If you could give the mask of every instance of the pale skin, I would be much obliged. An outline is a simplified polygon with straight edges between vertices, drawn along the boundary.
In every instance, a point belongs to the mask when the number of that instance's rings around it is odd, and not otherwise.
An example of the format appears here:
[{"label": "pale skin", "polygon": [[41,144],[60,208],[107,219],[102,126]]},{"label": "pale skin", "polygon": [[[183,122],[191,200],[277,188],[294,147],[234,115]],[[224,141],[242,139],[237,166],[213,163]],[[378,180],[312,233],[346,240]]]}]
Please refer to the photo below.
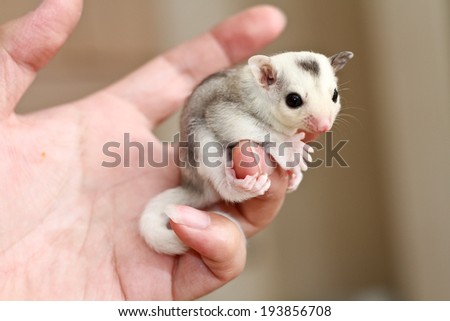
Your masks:
[{"label": "pale skin", "polygon": [[147,201],[156,194],[179,183],[177,168],[129,167],[105,168],[100,165],[105,160],[101,147],[108,141],[122,141],[124,132],[130,132],[132,140],[144,143],[154,141],[156,150],[160,146],[152,131],[158,124],[180,107],[191,90],[207,75],[248,58],[277,37],[284,27],[284,19],[278,10],[267,6],[252,8],[223,22],[209,32],[158,57],[113,85],[80,100],[28,115],[15,115],[14,108],[41,68],[51,59],[75,27],[82,11],[82,1],[45,0],[39,8],[25,16],[2,26],[0,30],[0,242],[0,299],[75,299],[184,300],[198,298],[227,283],[243,270],[246,257],[246,238],[263,229],[272,221],[282,204],[288,180],[287,174],[278,169],[270,175],[272,187],[264,196],[235,206],[219,204],[220,209],[232,214],[241,224],[245,237],[235,223],[208,211],[211,223],[206,229],[198,230],[172,222],[172,226],[181,239],[193,249],[182,256],[166,256],[155,253],[145,244],[138,232],[138,218]]}]

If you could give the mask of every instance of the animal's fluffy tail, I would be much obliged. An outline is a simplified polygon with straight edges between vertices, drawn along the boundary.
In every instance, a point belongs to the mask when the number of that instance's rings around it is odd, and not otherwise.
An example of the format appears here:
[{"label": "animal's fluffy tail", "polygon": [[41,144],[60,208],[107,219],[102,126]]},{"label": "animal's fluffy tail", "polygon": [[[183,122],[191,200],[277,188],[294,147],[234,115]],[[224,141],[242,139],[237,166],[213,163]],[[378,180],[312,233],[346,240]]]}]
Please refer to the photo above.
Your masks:
[{"label": "animal's fluffy tail", "polygon": [[140,220],[140,231],[148,245],[158,252],[171,255],[182,254],[188,249],[168,226],[169,219],[164,211],[167,206],[172,204],[193,206],[191,207],[200,208],[205,205],[202,199],[193,192],[181,186],[163,192],[150,200],[145,209]]}]

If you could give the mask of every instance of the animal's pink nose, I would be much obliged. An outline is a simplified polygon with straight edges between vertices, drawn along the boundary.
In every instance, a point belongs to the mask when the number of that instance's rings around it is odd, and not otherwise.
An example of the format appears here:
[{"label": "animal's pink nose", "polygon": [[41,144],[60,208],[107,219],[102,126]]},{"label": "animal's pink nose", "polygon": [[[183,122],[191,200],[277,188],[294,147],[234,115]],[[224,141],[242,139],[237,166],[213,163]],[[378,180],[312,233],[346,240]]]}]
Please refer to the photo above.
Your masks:
[{"label": "animal's pink nose", "polygon": [[317,133],[324,133],[330,130],[332,126],[331,121],[325,118],[318,119],[314,118],[311,121],[311,126],[313,130]]}]

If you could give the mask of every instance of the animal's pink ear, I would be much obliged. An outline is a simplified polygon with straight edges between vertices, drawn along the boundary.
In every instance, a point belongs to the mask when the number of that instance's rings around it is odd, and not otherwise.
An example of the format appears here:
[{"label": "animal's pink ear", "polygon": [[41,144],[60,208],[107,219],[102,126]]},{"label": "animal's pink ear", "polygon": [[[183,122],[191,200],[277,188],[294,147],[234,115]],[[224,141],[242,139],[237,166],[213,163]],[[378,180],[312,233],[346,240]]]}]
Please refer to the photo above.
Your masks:
[{"label": "animal's pink ear", "polygon": [[252,72],[254,76],[258,82],[262,87],[267,88],[276,82],[277,73],[276,69],[271,60],[270,57],[262,55],[256,55],[249,58],[248,63]]},{"label": "animal's pink ear", "polygon": [[349,60],[354,56],[352,52],[348,51],[342,51],[344,52],[340,52],[330,57],[329,58],[330,63],[334,70],[336,72],[344,67]]}]

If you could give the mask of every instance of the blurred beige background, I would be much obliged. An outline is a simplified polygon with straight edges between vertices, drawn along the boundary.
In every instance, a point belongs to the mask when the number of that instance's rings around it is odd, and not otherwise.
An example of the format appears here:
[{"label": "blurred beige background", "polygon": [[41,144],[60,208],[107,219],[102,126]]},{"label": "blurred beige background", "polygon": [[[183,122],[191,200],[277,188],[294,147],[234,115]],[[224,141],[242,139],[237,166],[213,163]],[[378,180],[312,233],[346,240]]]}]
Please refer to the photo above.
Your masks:
[{"label": "blurred beige background", "polygon": [[[268,53],[290,50],[312,50],[330,55],[342,50],[352,50],[356,56],[338,76],[347,90],[342,92],[344,113],[352,115],[347,126],[341,124],[334,129],[334,140],[350,140],[340,153],[351,167],[341,168],[337,165],[310,170],[296,193],[290,194],[277,220],[265,231],[249,241],[249,254],[247,268],[239,278],[204,299],[235,300],[312,300],[383,299],[450,300],[450,62],[450,3],[445,0],[385,0],[369,1],[286,0],[264,2],[275,4],[285,11],[289,20],[286,31],[278,41],[264,51]],[[19,112],[27,112],[81,97],[112,82],[161,52],[204,31],[226,17],[261,1],[155,0],[98,0],[86,1],[83,16],[77,29],[60,53],[38,77],[35,83],[20,103]],[[35,0],[1,0],[0,21],[4,22],[34,8],[40,2]],[[177,130],[177,121],[176,116],[158,130],[162,139],[169,139]]]}]

